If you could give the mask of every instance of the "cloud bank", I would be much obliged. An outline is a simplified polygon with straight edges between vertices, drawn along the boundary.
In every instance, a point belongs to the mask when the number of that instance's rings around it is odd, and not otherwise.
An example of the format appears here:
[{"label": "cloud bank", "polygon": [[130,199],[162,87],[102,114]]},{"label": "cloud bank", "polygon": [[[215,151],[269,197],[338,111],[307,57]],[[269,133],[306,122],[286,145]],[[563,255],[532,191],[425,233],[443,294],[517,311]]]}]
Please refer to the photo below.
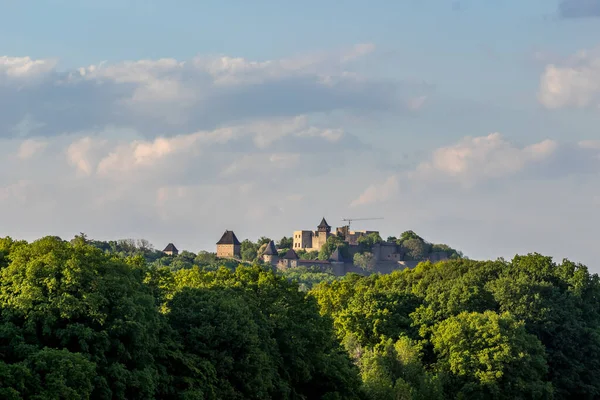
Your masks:
[{"label": "cloud bank", "polygon": [[58,69],[57,60],[35,60],[28,57],[0,57],[0,136],[56,135],[101,127],[108,125],[133,128],[147,136],[172,134],[213,128],[236,121],[339,111],[361,114],[377,111],[409,111],[421,107],[428,88],[422,85],[392,81],[381,81],[363,76],[352,69],[356,61],[370,56],[375,49],[372,44],[360,44],[341,51],[306,55],[277,60],[255,61],[237,57],[221,56],[198,56],[190,60],[181,61],[169,58],[153,60],[124,61],[119,63],[99,63],[64,72]]}]

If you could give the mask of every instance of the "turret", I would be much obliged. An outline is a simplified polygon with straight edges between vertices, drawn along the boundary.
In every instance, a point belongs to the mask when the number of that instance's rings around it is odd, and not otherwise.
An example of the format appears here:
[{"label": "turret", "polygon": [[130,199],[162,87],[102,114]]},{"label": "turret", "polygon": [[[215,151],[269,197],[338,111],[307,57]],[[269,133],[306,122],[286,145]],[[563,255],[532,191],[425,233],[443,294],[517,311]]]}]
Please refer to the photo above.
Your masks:
[{"label": "turret", "polygon": [[329,233],[331,232],[331,226],[329,226],[327,222],[323,216],[321,223],[318,226],[318,232],[322,232]]},{"label": "turret", "polygon": [[274,242],[271,240],[267,245],[266,249],[262,255],[263,260],[265,263],[269,263],[273,265],[276,265],[279,259],[277,251]]}]

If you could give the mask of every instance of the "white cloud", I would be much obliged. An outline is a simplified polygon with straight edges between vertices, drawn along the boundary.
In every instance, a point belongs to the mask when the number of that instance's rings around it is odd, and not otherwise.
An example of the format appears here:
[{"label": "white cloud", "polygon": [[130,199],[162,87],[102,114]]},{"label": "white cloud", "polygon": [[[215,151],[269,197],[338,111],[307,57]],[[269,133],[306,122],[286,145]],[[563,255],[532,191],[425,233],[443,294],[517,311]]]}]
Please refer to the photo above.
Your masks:
[{"label": "white cloud", "polygon": [[44,150],[47,146],[47,142],[39,140],[31,139],[27,139],[22,142],[19,148],[17,157],[23,160],[32,158],[34,155],[38,154]]},{"label": "white cloud", "polygon": [[572,175],[585,174],[600,174],[600,142],[595,140],[584,141],[574,144],[560,144],[552,140],[546,140],[526,146],[517,146],[506,139],[499,133],[493,133],[486,136],[476,137],[466,137],[455,144],[433,150],[428,158],[411,169],[390,177],[385,181],[369,185],[362,194],[350,203],[351,207],[396,201],[399,197],[401,187],[403,193],[418,192],[433,187],[441,190],[447,188],[460,188],[473,190],[475,186],[504,178],[507,185],[522,175],[528,177],[533,175],[544,180],[555,180]]},{"label": "white cloud", "polygon": [[74,166],[78,173],[89,176],[94,172],[97,160],[99,156],[99,152],[106,143],[106,141],[87,136],[82,138],[77,139],[69,145],[66,151],[67,159],[70,165]]},{"label": "white cloud", "polygon": [[[188,175],[186,171],[208,168],[216,175],[214,169],[223,163],[227,163],[219,176],[226,177],[251,173],[278,173],[283,169],[293,167],[300,161],[301,142],[294,142],[287,146],[283,138],[316,139],[315,146],[334,142],[342,151],[345,147],[340,142],[344,135],[342,129],[312,126],[304,115],[290,118],[280,118],[249,122],[245,124],[227,126],[210,131],[201,131],[169,137],[158,137],[152,140],[132,139],[114,143],[105,140],[101,142],[88,136],[78,140],[70,145],[67,154],[70,164],[85,175],[95,174],[99,177],[120,181],[140,179],[144,176],[162,177],[172,182],[186,179]],[[243,150],[227,151],[237,143],[245,143]],[[303,158],[312,160],[314,156],[310,154],[303,154]],[[268,151],[274,144],[278,144],[279,150]],[[254,147],[247,147],[247,140],[250,140]],[[312,168],[304,168],[305,173]],[[335,157],[336,151],[330,154]]]},{"label": "white cloud", "polygon": [[487,136],[477,137],[467,137],[454,145],[437,149],[432,154],[430,159],[422,163],[410,174],[412,179],[419,180],[449,180],[456,181],[466,186],[470,186],[482,180],[504,177],[517,173],[530,164],[544,160],[553,155],[558,148],[558,144],[551,140],[547,140],[520,148],[512,144],[502,137],[501,133],[492,133]]},{"label": "white cloud", "polygon": [[559,64],[548,64],[540,80],[540,86],[538,96],[539,101],[546,107],[552,109],[567,107],[579,107],[579,108],[591,106],[598,107],[600,104],[600,49],[596,49],[589,51],[581,51]]},{"label": "white cloud", "polygon": [[398,179],[396,176],[392,176],[383,182],[370,185],[359,197],[351,202],[350,207],[354,207],[372,204],[373,203],[384,202],[390,200],[399,193],[399,186]]},{"label": "white cloud", "polygon": [[[352,63],[361,58],[369,57],[374,48],[373,44],[362,44],[343,50],[272,60],[258,61],[224,55],[214,56],[199,56],[187,61],[169,58],[108,63],[104,62],[63,72],[58,70],[55,61],[8,57],[0,58],[0,82],[3,86],[0,99],[7,106],[0,109],[0,135],[16,135],[15,127],[26,118],[36,122],[37,134],[48,136],[94,129],[107,125],[126,126],[141,132],[146,137],[182,132],[214,129],[225,124],[236,122],[338,111],[355,114],[369,113],[374,110],[391,111],[413,109],[428,89],[424,85],[390,80],[383,81],[359,74]],[[20,135],[27,135],[32,132],[18,129]]]},{"label": "white cloud", "polygon": [[53,71],[56,65],[56,60],[35,60],[28,57],[16,57],[0,56],[0,84],[3,80],[2,77],[10,79],[14,79],[21,83],[36,79]]}]

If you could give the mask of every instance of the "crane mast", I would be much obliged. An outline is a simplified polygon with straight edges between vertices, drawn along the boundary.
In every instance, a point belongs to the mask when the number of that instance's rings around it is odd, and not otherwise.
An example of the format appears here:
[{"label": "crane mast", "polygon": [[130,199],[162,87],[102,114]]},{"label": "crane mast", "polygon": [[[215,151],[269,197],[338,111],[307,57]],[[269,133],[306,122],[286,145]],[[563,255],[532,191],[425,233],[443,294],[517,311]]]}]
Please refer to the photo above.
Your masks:
[{"label": "crane mast", "polygon": [[375,217],[371,218],[342,218],[342,221],[348,222],[348,231],[350,228],[350,224],[351,226],[352,221],[357,221],[374,220],[378,220],[385,219],[382,217]]}]

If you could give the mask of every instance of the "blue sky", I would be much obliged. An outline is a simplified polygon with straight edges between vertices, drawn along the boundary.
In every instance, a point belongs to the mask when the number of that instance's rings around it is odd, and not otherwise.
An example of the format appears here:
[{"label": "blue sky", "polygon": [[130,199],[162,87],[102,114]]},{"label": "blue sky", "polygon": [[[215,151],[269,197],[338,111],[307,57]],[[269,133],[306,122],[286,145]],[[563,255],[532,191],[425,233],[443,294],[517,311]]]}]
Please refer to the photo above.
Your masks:
[{"label": "blue sky", "polygon": [[382,216],[386,219],[363,226],[392,236],[411,228],[433,241],[449,243],[475,258],[491,258],[535,251],[580,261],[597,271],[594,237],[598,237],[600,194],[600,0],[458,1],[437,0],[316,2],[234,1],[142,1],[0,0],[0,206],[4,211],[2,229],[10,236],[32,239],[48,233],[69,237],[81,231],[98,238],[145,237],[160,247],[169,242],[190,250],[211,249],[223,230],[233,228],[240,237],[291,235],[292,230],[313,228],[324,214],[334,226],[343,217]]}]

